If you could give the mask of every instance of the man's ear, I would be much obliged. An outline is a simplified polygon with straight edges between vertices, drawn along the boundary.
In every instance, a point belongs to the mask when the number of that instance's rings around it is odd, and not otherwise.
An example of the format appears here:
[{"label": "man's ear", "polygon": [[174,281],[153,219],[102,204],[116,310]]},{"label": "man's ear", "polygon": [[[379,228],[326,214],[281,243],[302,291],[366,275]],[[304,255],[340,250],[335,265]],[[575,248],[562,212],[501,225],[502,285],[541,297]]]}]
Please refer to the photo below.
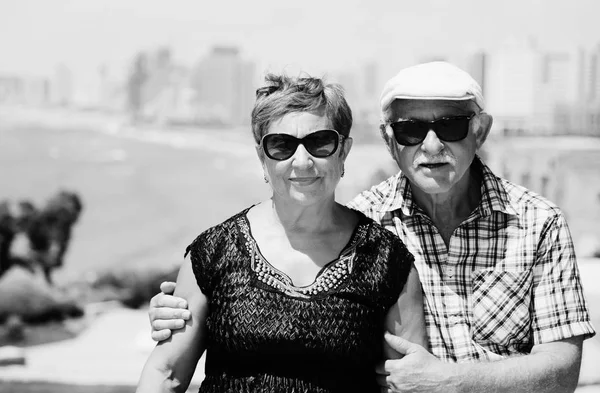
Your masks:
[{"label": "man's ear", "polygon": [[481,112],[478,116],[479,120],[479,126],[477,131],[476,129],[476,137],[477,149],[481,148],[481,147],[486,140],[491,130],[493,122],[493,117],[485,112]]},{"label": "man's ear", "polygon": [[393,149],[393,145],[395,142],[391,129],[391,127],[387,127],[386,124],[383,123],[379,125],[379,129],[381,137],[384,139],[386,146],[387,149],[394,159],[395,159],[395,157]]}]

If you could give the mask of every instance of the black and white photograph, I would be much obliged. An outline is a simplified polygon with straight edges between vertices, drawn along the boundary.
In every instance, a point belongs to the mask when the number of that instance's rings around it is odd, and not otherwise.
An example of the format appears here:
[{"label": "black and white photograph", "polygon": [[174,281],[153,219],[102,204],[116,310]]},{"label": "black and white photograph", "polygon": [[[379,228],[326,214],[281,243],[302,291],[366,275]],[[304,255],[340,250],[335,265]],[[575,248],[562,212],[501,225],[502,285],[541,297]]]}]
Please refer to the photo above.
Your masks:
[{"label": "black and white photograph", "polygon": [[341,1],[221,0],[0,0],[0,391],[4,393],[263,393],[369,393],[446,392],[600,393],[600,234],[600,2],[596,0],[353,0]]}]

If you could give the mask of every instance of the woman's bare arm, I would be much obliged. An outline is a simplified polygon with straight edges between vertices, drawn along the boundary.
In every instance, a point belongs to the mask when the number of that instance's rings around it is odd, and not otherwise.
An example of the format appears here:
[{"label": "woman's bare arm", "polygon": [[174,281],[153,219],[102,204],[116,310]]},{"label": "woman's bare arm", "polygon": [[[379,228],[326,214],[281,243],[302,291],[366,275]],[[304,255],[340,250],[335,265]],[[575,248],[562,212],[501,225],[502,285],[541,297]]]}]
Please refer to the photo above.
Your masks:
[{"label": "woman's bare arm", "polygon": [[[422,346],[427,349],[428,347],[428,341],[425,323],[422,288],[414,265],[410,271],[409,275],[396,304],[391,307],[386,317],[385,328],[388,332],[401,337],[409,341]],[[402,356],[389,347],[386,342],[384,349],[384,353],[388,359],[401,357]]]},{"label": "woman's bare arm", "polygon": [[136,392],[141,393],[166,392],[186,392],[198,362],[205,348],[205,325],[208,308],[207,299],[198,286],[192,269],[190,259],[186,258],[178,274],[175,295],[187,299],[189,310],[192,316],[186,322],[184,328],[175,330],[170,338],[157,344],[145,365]]}]

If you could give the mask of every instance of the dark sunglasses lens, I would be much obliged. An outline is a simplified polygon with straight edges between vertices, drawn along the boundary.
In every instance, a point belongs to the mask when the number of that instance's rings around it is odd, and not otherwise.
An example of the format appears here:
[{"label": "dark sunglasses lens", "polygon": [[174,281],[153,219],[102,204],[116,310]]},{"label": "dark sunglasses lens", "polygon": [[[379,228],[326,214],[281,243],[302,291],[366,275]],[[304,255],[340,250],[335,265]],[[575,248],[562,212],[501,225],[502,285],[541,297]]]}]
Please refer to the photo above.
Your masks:
[{"label": "dark sunglasses lens", "polygon": [[338,133],[332,130],[321,130],[308,135],[303,139],[303,143],[308,152],[315,157],[322,158],[330,156],[337,150],[339,139]]},{"label": "dark sunglasses lens", "polygon": [[470,116],[459,116],[461,117],[447,118],[438,120],[432,123],[413,120],[397,122],[391,124],[394,134],[396,140],[399,144],[407,146],[413,146],[423,142],[429,130],[433,129],[440,140],[448,142],[453,142],[462,140],[467,136],[469,128]]},{"label": "dark sunglasses lens", "polygon": [[407,146],[413,146],[421,143],[424,139],[427,133],[427,127],[420,122],[414,121],[402,121],[400,122],[392,123],[391,126],[396,140],[399,144]]},{"label": "dark sunglasses lens", "polygon": [[263,150],[268,157],[275,160],[285,160],[291,157],[295,152],[300,142],[295,138],[289,135],[283,134],[269,134],[263,140]]},{"label": "dark sunglasses lens", "polygon": [[464,139],[468,134],[470,118],[465,116],[463,117],[455,117],[457,118],[442,119],[436,122],[436,133],[438,136],[438,138],[444,141],[451,142],[458,141]]}]

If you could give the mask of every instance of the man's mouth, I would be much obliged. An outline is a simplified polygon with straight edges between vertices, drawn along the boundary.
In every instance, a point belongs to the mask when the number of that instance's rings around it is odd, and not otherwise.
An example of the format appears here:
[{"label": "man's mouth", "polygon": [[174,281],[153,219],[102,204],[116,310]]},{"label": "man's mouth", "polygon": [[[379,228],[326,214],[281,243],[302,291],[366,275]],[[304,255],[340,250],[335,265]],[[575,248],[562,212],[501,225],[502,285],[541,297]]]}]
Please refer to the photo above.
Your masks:
[{"label": "man's mouth", "polygon": [[419,165],[430,169],[434,169],[439,168],[443,166],[447,165],[447,163],[423,163]]}]

